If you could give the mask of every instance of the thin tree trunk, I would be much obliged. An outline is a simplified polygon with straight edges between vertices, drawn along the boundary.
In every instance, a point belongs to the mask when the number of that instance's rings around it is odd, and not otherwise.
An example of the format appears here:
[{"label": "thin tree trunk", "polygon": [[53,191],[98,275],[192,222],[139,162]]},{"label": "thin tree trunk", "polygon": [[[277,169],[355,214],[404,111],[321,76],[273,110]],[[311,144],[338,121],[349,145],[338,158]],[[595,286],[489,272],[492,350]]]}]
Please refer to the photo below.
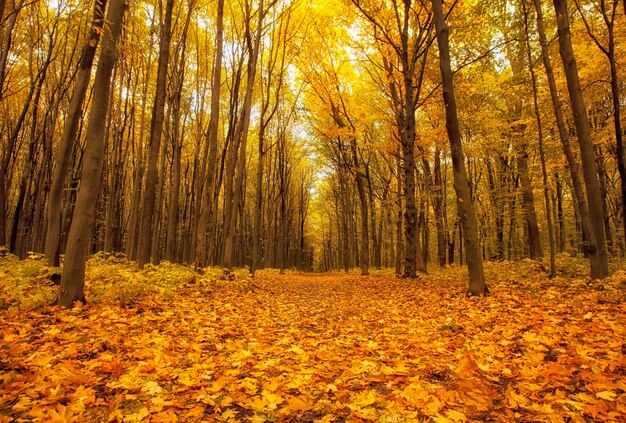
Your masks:
[{"label": "thin tree trunk", "polygon": [[438,148],[435,152],[434,172],[433,201],[433,207],[435,214],[437,237],[437,250],[438,264],[441,268],[446,265],[446,233],[444,221],[444,217],[445,211],[443,207],[443,184],[441,172],[441,153]]},{"label": "thin tree trunk", "polygon": [[174,0],[166,0],[165,15],[162,25],[157,74],[156,93],[152,113],[148,159],[143,205],[141,212],[138,249],[138,264],[143,266],[150,261],[153,234],[152,230],[155,211],[158,172],[157,168],[161,143],[166,97],[167,70],[170,53],[172,14]]},{"label": "thin tree trunk", "polygon": [[528,235],[528,245],[530,258],[536,260],[541,260],[543,257],[543,250],[541,242],[541,236],[539,230],[534,198],[533,187],[530,177],[528,161],[528,147],[525,141],[521,141],[522,144],[519,149],[519,153],[517,163],[518,165],[520,184],[522,188],[523,208],[526,220]]},{"label": "thin tree trunk", "polygon": [[[29,193],[35,167],[34,161],[39,135],[37,132],[39,105],[43,87],[49,67],[53,59],[52,57],[55,44],[55,37],[57,26],[55,25],[49,37],[48,49],[41,68],[38,72],[36,79],[36,87],[32,96],[32,118],[30,136],[27,157],[25,165],[25,169],[22,175],[17,203],[13,217],[13,222],[9,245],[10,251],[19,255],[23,256],[22,252],[17,252],[18,235],[22,226],[22,212],[26,198]],[[14,134],[15,140],[17,138],[21,124],[16,127]],[[25,240],[25,236],[19,236],[20,245]]]},{"label": "thin tree trunk", "polygon": [[[607,46],[603,45],[594,33],[593,28],[585,17],[585,13],[579,2],[575,0],[576,6],[582,18],[589,35],[600,50],[607,58],[609,63],[611,80],[610,81],[611,89],[616,146],[615,152],[621,187],[622,223],[622,230],[626,239],[626,167],[624,155],[623,136],[621,123],[620,96],[620,85],[615,54],[616,45],[615,43],[614,28],[616,16],[617,0],[610,0],[611,9],[607,11],[606,0],[599,0],[599,9],[607,31]],[[607,242],[611,245],[609,233],[607,230]]]},{"label": "thin tree trunk", "polygon": [[218,4],[216,24],[217,29],[216,36],[215,49],[216,49],[212,80],[211,105],[209,127],[207,138],[208,158],[208,167],[206,175],[200,175],[205,179],[204,188],[202,195],[201,204],[200,215],[197,221],[195,248],[195,266],[201,268],[207,264],[206,227],[211,213],[213,209],[213,199],[215,195],[215,177],[218,143],[218,134],[220,111],[220,95],[223,49],[223,26],[224,0],[218,0]]},{"label": "thin tree trunk", "polygon": [[571,37],[567,4],[567,0],[553,0],[558,26],[558,33],[559,49],[565,71],[567,83],[579,144],[583,166],[583,174],[587,190],[587,196],[591,226],[590,243],[588,251],[591,264],[591,277],[595,279],[601,279],[609,276],[608,261],[608,253],[603,222],[604,213],[603,209],[595,155],[588,118],[578,75],[578,69],[574,55]]},{"label": "thin tree trunk", "polygon": [[573,191],[574,203],[580,217],[584,248],[586,251],[590,243],[591,224],[586,200],[585,200],[580,168],[572,150],[560,100],[558,95],[556,83],[549,53],[549,48],[545,32],[544,25],[542,8],[540,0],[534,0],[534,4],[536,13],[537,29],[542,53],[542,59],[545,69],[554,113],[560,140],[567,160],[571,178]]},{"label": "thin tree trunk", "polygon": [[[119,239],[122,228],[121,222],[122,206],[122,182],[124,178],[123,171],[123,143],[126,124],[128,117],[128,108],[131,97],[129,95],[124,99],[123,93],[125,88],[130,91],[129,82],[131,71],[125,79],[124,70],[123,64],[120,71],[117,113],[118,111],[117,121],[111,125],[110,131],[113,135],[107,137],[111,142],[111,161],[107,163],[105,168],[109,177],[109,183],[106,208],[104,251],[120,251]],[[124,59],[122,56],[118,63],[123,63]],[[113,95],[111,95],[111,104],[113,101]],[[126,78],[126,84],[122,83]],[[111,106],[112,111],[115,109]],[[109,121],[113,121],[112,117]]]},{"label": "thin tree trunk", "polygon": [[530,73],[533,93],[533,103],[538,132],[538,146],[541,164],[543,185],[544,198],[549,240],[550,260],[550,270],[549,274],[551,278],[556,276],[555,249],[555,235],[554,226],[552,220],[552,208],[551,208],[546,161],[543,140],[543,128],[540,111],[538,97],[538,90],[533,62],[532,58],[528,27],[528,13],[525,2],[523,2],[525,38],[528,68]]},{"label": "thin tree trunk", "polygon": [[561,180],[559,174],[555,172],[554,179],[555,177],[556,191],[555,193],[556,197],[556,220],[558,223],[559,232],[558,241],[559,249],[558,247],[560,253],[564,252],[566,247],[566,237],[564,220],[563,207],[563,190]]},{"label": "thin tree trunk", "polygon": [[[369,275],[369,223],[367,198],[365,188],[364,176],[361,170],[357,169],[356,181],[361,213],[361,239],[360,260],[361,275]],[[356,146],[353,145],[353,159],[356,165],[357,161]]]},{"label": "thin tree trunk", "polygon": [[439,60],[442,79],[443,94],[446,112],[446,126],[449,138],[453,165],[454,186],[457,197],[457,205],[461,219],[465,240],[466,253],[469,272],[469,294],[474,295],[481,295],[488,292],[484,276],[478,228],[470,194],[467,176],[464,164],[464,158],[458,122],[453,82],[453,75],[451,70],[449,49],[448,30],[442,8],[442,0],[433,0],[432,2],[440,56]]},{"label": "thin tree trunk", "polygon": [[94,85],[93,102],[90,110],[81,181],[68,238],[59,294],[57,302],[64,307],[71,307],[75,301],[85,302],[84,291],[84,281],[86,258],[92,236],[104,158],[105,140],[104,134],[109,95],[111,88],[111,77],[116,58],[116,45],[121,29],[121,24],[126,7],[125,0],[111,0],[107,14],[107,20],[109,24],[105,30]]},{"label": "thin tree trunk", "polygon": [[179,199],[181,172],[181,150],[182,146],[181,133],[178,127],[180,123],[180,100],[185,63],[183,54],[178,76],[179,80],[175,95],[173,107],[172,142],[172,165],[170,181],[170,190],[168,203],[167,231],[166,240],[166,259],[171,262],[176,262],[177,231],[179,216]]},{"label": "thin tree trunk", "polygon": [[622,125],[621,127],[620,83],[617,70],[617,66],[615,56],[615,47],[613,37],[613,25],[609,25],[609,32],[610,42],[609,47],[609,57],[611,80],[611,86],[613,105],[613,113],[616,142],[616,151],[618,170],[620,176],[621,190],[622,222],[624,239],[626,242],[626,166],[624,154],[623,135]]},{"label": "thin tree trunk", "polygon": [[236,141],[233,151],[231,174],[234,173],[234,184],[232,188],[232,198],[226,198],[224,226],[224,255],[222,260],[224,268],[231,268],[233,264],[233,259],[235,235],[235,231],[237,224],[237,209],[242,199],[243,193],[243,183],[246,167],[246,153],[252,101],[261,37],[263,30],[263,18],[265,14],[264,5],[264,0],[260,0],[257,12],[258,19],[255,37],[253,41],[250,33],[248,36],[249,59],[247,68],[248,74],[245,96],[241,111],[242,115],[237,123],[234,136]]},{"label": "thin tree trunk", "polygon": [[401,162],[398,156],[397,161],[396,179],[397,181],[397,205],[396,228],[396,258],[395,263],[396,275],[402,275],[402,263],[403,243],[402,238],[403,216],[402,186],[401,169]]}]

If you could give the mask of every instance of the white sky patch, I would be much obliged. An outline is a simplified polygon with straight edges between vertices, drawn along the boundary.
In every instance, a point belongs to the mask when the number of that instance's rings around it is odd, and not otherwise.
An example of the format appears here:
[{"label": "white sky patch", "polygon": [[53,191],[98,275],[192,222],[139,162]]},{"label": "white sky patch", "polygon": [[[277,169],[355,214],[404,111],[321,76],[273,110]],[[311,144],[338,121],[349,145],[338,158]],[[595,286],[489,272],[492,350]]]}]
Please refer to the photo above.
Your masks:
[{"label": "white sky patch", "polygon": [[501,34],[496,34],[491,41],[491,45],[501,45],[494,49],[492,54],[493,54],[494,61],[496,70],[499,74],[510,64],[505,53],[503,50],[502,46],[504,42],[504,36]]},{"label": "white sky patch", "polygon": [[149,27],[155,19],[155,7],[152,5],[148,3],[144,2],[143,5],[143,9],[146,14],[146,23]]},{"label": "white sky patch", "polygon": [[61,5],[60,1],[58,0],[46,0],[46,3],[49,8],[56,10],[58,10]]},{"label": "white sky patch", "polygon": [[45,4],[49,7],[48,8],[54,11],[54,13],[60,16],[66,16],[75,9],[75,5],[69,2],[65,2],[62,0],[45,0]]},{"label": "white sky patch", "polygon": [[205,30],[212,26],[214,24],[213,23],[208,17],[202,16],[197,15],[196,20],[197,25],[200,29]]}]

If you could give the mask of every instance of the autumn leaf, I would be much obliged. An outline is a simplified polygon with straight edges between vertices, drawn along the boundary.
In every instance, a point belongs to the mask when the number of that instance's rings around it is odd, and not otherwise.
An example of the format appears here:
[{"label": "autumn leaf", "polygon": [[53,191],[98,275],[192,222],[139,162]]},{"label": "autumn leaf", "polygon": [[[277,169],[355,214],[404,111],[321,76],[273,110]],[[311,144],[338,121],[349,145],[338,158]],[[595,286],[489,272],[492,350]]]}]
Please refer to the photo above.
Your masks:
[{"label": "autumn leaf", "polygon": [[[0,386],[0,403],[13,419],[70,420],[94,413],[98,420],[175,422],[203,420],[209,415],[227,422],[260,419],[332,421],[339,417],[365,421],[414,421],[422,417],[442,422],[462,423],[477,419],[545,421],[618,420],[626,411],[622,370],[623,310],[613,303],[598,304],[594,297],[571,288],[572,281],[556,281],[541,298],[528,292],[534,280],[499,281],[499,293],[479,300],[447,294],[451,286],[462,294],[461,269],[450,268],[424,275],[418,286],[389,276],[314,276],[303,274],[257,276],[258,292],[244,292],[226,287],[209,299],[199,292],[174,293],[170,302],[154,304],[154,298],[140,299],[141,314],[112,302],[87,306],[78,314],[68,311],[8,311],[2,313],[0,344],[9,346],[3,358],[4,372]],[[586,312],[571,313],[571,303],[594,305],[594,319],[584,319]],[[512,264],[488,264],[485,269],[493,275],[509,274]],[[441,322],[457,322],[464,331],[441,331]],[[329,327],[332,320],[333,333],[310,328]],[[90,342],[76,343],[84,335]],[[435,304],[424,308],[420,301]]]},{"label": "autumn leaf", "polygon": [[615,392],[611,391],[602,391],[602,392],[595,393],[596,397],[610,401],[615,401],[616,397],[617,396]]}]

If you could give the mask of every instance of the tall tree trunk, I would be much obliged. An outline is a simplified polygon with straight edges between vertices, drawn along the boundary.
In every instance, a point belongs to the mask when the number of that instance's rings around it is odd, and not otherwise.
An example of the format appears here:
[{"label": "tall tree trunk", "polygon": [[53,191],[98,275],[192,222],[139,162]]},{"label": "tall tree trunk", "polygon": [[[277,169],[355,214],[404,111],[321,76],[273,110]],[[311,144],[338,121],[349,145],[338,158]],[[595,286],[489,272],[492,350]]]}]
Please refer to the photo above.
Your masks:
[{"label": "tall tree trunk", "polygon": [[[415,125],[414,110],[407,110],[407,116],[405,116],[406,121],[403,133],[402,147],[404,191],[405,208],[404,215],[404,253],[405,251],[403,277],[408,278],[416,278],[417,265],[416,260],[422,254],[418,252],[419,245],[418,238],[417,215],[415,192],[415,160],[414,155]],[[411,79],[407,84],[413,84]]]},{"label": "tall tree trunk", "polygon": [[[180,120],[180,115],[176,105],[180,103],[180,98],[174,100],[174,109],[173,114],[174,116],[172,128],[172,164],[170,182],[170,190],[168,204],[166,247],[166,259],[171,262],[177,262],[177,253],[176,249],[177,243],[177,233],[179,217],[179,203],[181,172],[181,155],[182,141],[181,132],[178,127]],[[180,90],[176,95],[180,97]]]},{"label": "tall tree trunk", "polygon": [[[36,87],[32,96],[32,106],[31,128],[26,162],[20,185],[17,203],[13,217],[13,222],[9,245],[10,251],[22,256],[24,251],[17,251],[18,237],[21,245],[25,238],[20,232],[20,228],[23,227],[22,217],[22,210],[29,194],[35,167],[34,161],[38,142],[40,135],[37,130],[40,98],[49,67],[53,59],[53,52],[55,45],[55,41],[57,28],[56,23],[49,37],[49,42],[46,55],[36,77]],[[22,119],[14,132],[14,139],[17,139]],[[21,117],[25,117],[24,113]]]},{"label": "tall tree trunk", "polygon": [[[523,98],[520,92],[516,92],[507,101],[512,126],[511,131],[514,147],[516,151],[516,161],[520,186],[522,194],[522,209],[524,213],[528,243],[528,252],[531,259],[541,260],[543,256],[540,231],[538,226],[532,182],[529,167],[529,158],[528,143],[526,133],[526,124],[522,122],[523,114]],[[523,40],[525,28],[521,27],[517,30],[520,41],[515,44],[519,47],[515,50],[512,43],[507,43],[507,53],[511,66],[514,82],[518,85],[523,79],[523,75],[526,47]]]},{"label": "tall tree trunk", "polygon": [[[368,206],[367,197],[365,189],[365,178],[361,170],[357,169],[356,179],[358,195],[359,198],[361,219],[361,238],[360,261],[361,275],[369,275],[369,227]],[[356,147],[353,144],[353,160],[357,163]]]},{"label": "tall tree trunk", "polygon": [[[135,260],[137,256],[138,237],[139,235],[138,228],[140,220],[141,198],[141,192],[144,169],[144,137],[146,126],[146,120],[147,100],[151,66],[147,65],[145,73],[145,78],[142,91],[142,101],[141,105],[139,138],[136,147],[135,155],[136,159],[133,185],[132,198],[128,229],[128,237],[126,247],[126,255],[131,260]],[[152,63],[152,49],[150,48],[148,54],[147,63]],[[152,31],[149,38],[152,42]]]},{"label": "tall tree trunk", "polygon": [[202,195],[200,214],[197,223],[196,235],[195,262],[197,267],[204,267],[207,263],[207,254],[206,239],[207,241],[206,227],[213,208],[213,202],[215,187],[215,175],[218,145],[218,133],[220,113],[220,95],[223,49],[223,26],[224,0],[218,0],[218,4],[216,24],[215,58],[214,63],[212,81],[211,104],[209,127],[207,136],[208,150],[208,167],[206,175],[201,175],[205,180]]},{"label": "tall tree trunk", "polygon": [[252,256],[250,271],[253,276],[255,272],[260,266],[261,232],[263,197],[263,187],[264,159],[265,154],[264,149],[264,132],[265,128],[262,122],[259,130],[258,161],[256,179],[257,183],[255,195],[254,229],[253,235]]},{"label": "tall tree trunk", "polygon": [[534,66],[532,58],[531,49],[528,26],[528,11],[525,2],[522,2],[524,17],[524,23],[527,63],[530,74],[533,94],[533,103],[538,132],[538,148],[541,162],[543,189],[544,195],[545,209],[547,221],[549,241],[550,259],[550,277],[556,277],[555,249],[555,233],[552,218],[552,210],[550,200],[550,196],[546,160],[543,142],[543,128],[540,111],[538,97],[538,90]]},{"label": "tall tree trunk", "polygon": [[61,306],[71,307],[75,301],[85,302],[84,293],[84,279],[87,254],[92,236],[104,158],[105,142],[104,132],[111,84],[111,77],[116,58],[116,45],[121,29],[121,24],[126,7],[125,0],[111,0],[107,13],[107,20],[109,24],[105,30],[94,85],[93,100],[89,116],[81,181],[68,238],[59,294],[57,301]]},{"label": "tall tree trunk", "polygon": [[163,138],[167,141],[161,143],[161,150],[158,168],[158,175],[156,187],[156,196],[154,210],[152,220],[152,239],[150,249],[150,258],[153,263],[158,263],[161,259],[161,253],[162,217],[167,164],[168,146],[168,140],[170,136],[171,126],[171,114],[172,108],[168,107],[167,113],[164,118],[164,123]]},{"label": "tall tree trunk", "polygon": [[235,236],[235,231],[237,224],[237,211],[243,195],[243,183],[246,167],[246,153],[253,93],[261,38],[263,31],[263,19],[265,14],[264,5],[264,0],[260,0],[257,12],[258,16],[256,32],[253,40],[249,26],[247,31],[249,55],[247,69],[247,82],[244,100],[241,110],[242,114],[237,124],[234,136],[236,141],[231,164],[231,175],[227,176],[230,180],[234,175],[234,181],[226,182],[229,186],[233,182],[231,198],[227,198],[225,202],[224,237],[224,246],[223,267],[230,268],[233,264],[233,259]]},{"label": "tall tree trunk", "polygon": [[401,168],[401,162],[399,156],[397,159],[396,173],[397,187],[396,197],[397,195],[397,204],[396,227],[396,252],[395,269],[398,276],[402,275],[402,263],[403,243],[402,239],[403,217],[402,185]]},{"label": "tall tree trunk", "polygon": [[464,234],[467,260],[469,272],[469,294],[474,295],[481,295],[488,292],[484,276],[478,228],[470,194],[467,176],[464,164],[464,156],[458,122],[453,82],[453,75],[451,70],[449,49],[448,30],[442,8],[442,0],[432,0],[439,53],[439,58],[446,115],[446,126],[450,143],[454,178],[454,186],[457,197],[457,204],[462,224]]},{"label": "tall tree trunk", "polygon": [[561,179],[559,173],[554,174],[556,188],[555,191],[556,215],[555,219],[558,223],[558,249],[560,253],[565,252],[566,242],[566,237],[564,220],[563,205],[563,189]]},{"label": "tall tree trunk", "polygon": [[181,152],[184,133],[179,127],[181,122],[181,101],[186,65],[186,57],[187,35],[192,15],[194,3],[193,0],[188,3],[188,8],[184,26],[181,36],[178,53],[179,57],[178,69],[173,89],[172,98],[172,122],[170,131],[172,140],[172,161],[170,181],[170,190],[168,202],[166,238],[166,259],[171,262],[177,262],[177,233],[179,218],[179,203],[181,171]]},{"label": "tall tree trunk", "polygon": [[[624,155],[623,134],[621,121],[620,98],[620,82],[618,74],[615,53],[616,46],[615,41],[614,28],[616,16],[617,0],[610,0],[610,10],[607,9],[606,0],[599,0],[599,10],[606,28],[607,38],[607,45],[603,44],[594,33],[594,30],[585,16],[585,12],[581,7],[579,1],[575,0],[576,6],[583,20],[589,35],[601,51],[607,58],[609,63],[611,80],[610,80],[613,110],[612,109],[614,125],[616,144],[615,152],[621,187],[622,225],[622,231],[626,239],[626,167]],[[607,230],[607,239],[611,245],[609,232]]]},{"label": "tall tree trunk", "polygon": [[626,241],[626,166],[624,154],[623,136],[623,132],[621,124],[620,97],[620,83],[617,71],[617,66],[615,56],[615,47],[613,39],[613,25],[610,25],[609,29],[610,45],[609,56],[611,79],[611,86],[613,105],[613,113],[616,142],[616,151],[618,170],[620,176],[621,190],[622,222],[622,227],[625,243]]},{"label": "tall tree trunk", "polygon": [[543,252],[537,217],[532,183],[530,178],[530,174],[528,162],[529,160],[528,147],[526,141],[520,140],[521,144],[519,148],[519,153],[517,162],[519,173],[520,184],[522,188],[523,210],[525,215],[528,234],[529,254],[531,259],[540,260],[543,258]]},{"label": "tall tree trunk", "polygon": [[[109,177],[109,181],[106,209],[104,251],[114,252],[120,251],[121,247],[119,242],[122,229],[121,219],[123,204],[122,200],[123,194],[123,187],[124,171],[123,160],[124,154],[123,147],[124,135],[128,119],[130,96],[123,97],[124,89],[130,91],[130,78],[132,74],[129,70],[127,76],[123,74],[126,70],[123,64],[120,67],[117,115],[115,123],[110,125],[110,131],[112,135],[106,138],[110,140],[111,150],[111,160],[107,163],[105,169]],[[124,63],[124,57],[119,59],[118,63]],[[113,101],[113,94],[111,97],[111,104]],[[110,106],[113,112],[114,107]],[[111,117],[110,121],[115,120]]]},{"label": "tall tree trunk", "polygon": [[152,232],[155,209],[158,172],[157,168],[161,143],[166,98],[167,80],[167,68],[169,63],[171,34],[172,14],[174,0],[166,0],[165,15],[162,25],[157,73],[156,92],[152,114],[150,134],[150,138],[144,195],[142,205],[138,245],[138,262],[141,267],[150,261],[153,234]]},{"label": "tall tree trunk", "polygon": [[554,113],[560,140],[567,160],[571,178],[573,191],[574,203],[580,217],[584,247],[586,251],[590,242],[591,225],[587,203],[584,196],[584,191],[581,176],[580,167],[570,145],[569,136],[562,109],[561,102],[558,95],[556,83],[549,53],[549,48],[545,32],[541,2],[540,0],[534,0],[534,4],[536,13],[537,30],[542,53],[542,59],[545,69]]},{"label": "tall tree trunk", "polygon": [[[29,109],[40,75],[38,74],[31,81],[30,87],[20,114],[14,126],[10,132],[0,169],[0,244],[7,245],[9,244],[6,231],[7,227],[7,196],[10,191],[10,185],[11,179],[9,170],[15,151],[21,129]],[[7,26],[0,56],[0,96],[3,91],[6,67],[8,60],[12,37],[12,33],[19,10],[24,0],[22,0],[18,7],[11,16]]]},{"label": "tall tree trunk", "polygon": [[586,108],[583,97],[578,74],[578,69],[573,50],[570,30],[567,0],[553,0],[558,26],[558,33],[559,49],[565,72],[570,99],[583,165],[583,174],[587,190],[587,197],[591,224],[590,243],[588,250],[591,266],[591,277],[595,279],[601,279],[609,276],[608,261],[608,253],[603,222],[604,213],[603,209],[594,148],[588,119],[586,113]]},{"label": "tall tree trunk", "polygon": [[435,150],[434,175],[434,184],[432,188],[433,200],[433,207],[435,215],[437,236],[437,250],[438,264],[441,268],[446,265],[446,234],[444,217],[445,219],[445,211],[443,205],[443,184],[441,168],[441,153],[439,149]]}]

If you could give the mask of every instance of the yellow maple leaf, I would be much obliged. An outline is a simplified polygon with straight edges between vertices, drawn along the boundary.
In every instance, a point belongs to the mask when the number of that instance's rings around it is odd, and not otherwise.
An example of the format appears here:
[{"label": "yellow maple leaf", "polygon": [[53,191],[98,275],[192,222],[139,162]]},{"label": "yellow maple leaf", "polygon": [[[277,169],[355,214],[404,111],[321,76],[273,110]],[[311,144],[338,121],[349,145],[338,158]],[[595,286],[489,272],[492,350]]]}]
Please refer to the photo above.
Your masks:
[{"label": "yellow maple leaf", "polygon": [[151,395],[156,395],[162,392],[162,389],[157,382],[153,381],[146,381],[142,387],[142,391],[147,393]]},{"label": "yellow maple leaf", "polygon": [[150,413],[146,407],[144,407],[135,413],[123,415],[123,421],[126,422],[138,422],[143,421],[143,419],[150,415]]},{"label": "yellow maple leaf", "polygon": [[197,420],[199,420],[204,414],[206,408],[202,405],[196,405],[196,406],[187,412],[185,416],[186,419]]},{"label": "yellow maple leaf", "polygon": [[237,417],[237,413],[231,408],[229,408],[220,415],[221,419],[228,421],[231,419],[235,419]]},{"label": "yellow maple leaf", "polygon": [[300,397],[292,396],[287,401],[286,409],[293,411],[307,411],[313,408],[313,405],[307,402],[305,396],[304,398]]},{"label": "yellow maple leaf", "polygon": [[355,410],[354,414],[358,417],[365,420],[372,421],[376,420],[378,417],[376,410],[374,408],[368,407],[369,408],[358,409],[360,410]]},{"label": "yellow maple leaf", "polygon": [[161,412],[151,416],[151,421],[153,422],[164,423],[172,423],[180,421],[180,417],[171,409],[168,409],[168,410]]},{"label": "yellow maple leaf", "polygon": [[252,409],[256,411],[263,411],[267,408],[268,404],[268,401],[263,397],[257,395],[250,401],[249,401],[247,405]]},{"label": "yellow maple leaf", "polygon": [[355,394],[351,396],[351,402],[350,407],[355,406],[354,410],[355,409],[361,408],[369,406],[373,404],[377,401],[377,395],[376,391],[372,390],[362,391]]},{"label": "yellow maple leaf", "polygon": [[262,395],[267,404],[268,409],[273,410],[277,408],[277,406],[281,404],[284,400],[280,395],[267,391],[263,391]]},{"label": "yellow maple leaf", "polygon": [[458,411],[454,410],[448,410],[446,413],[447,417],[448,417],[455,422],[463,422],[467,420],[466,416],[462,413]]},{"label": "yellow maple leaf", "polygon": [[615,401],[616,397],[616,393],[615,392],[606,390],[607,391],[602,391],[595,394],[596,396],[597,397],[606,400],[611,401]]}]

